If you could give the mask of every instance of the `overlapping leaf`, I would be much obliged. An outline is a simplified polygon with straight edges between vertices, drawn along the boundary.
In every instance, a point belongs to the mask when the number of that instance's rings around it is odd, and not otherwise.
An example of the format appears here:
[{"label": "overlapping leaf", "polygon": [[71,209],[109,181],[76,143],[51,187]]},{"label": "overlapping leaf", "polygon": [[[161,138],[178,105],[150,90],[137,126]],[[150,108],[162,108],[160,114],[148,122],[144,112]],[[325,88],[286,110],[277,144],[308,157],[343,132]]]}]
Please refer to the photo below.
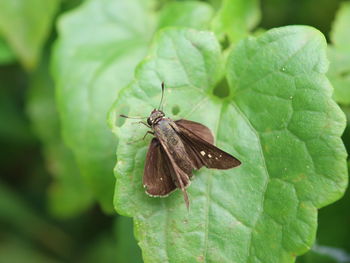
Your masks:
[{"label": "overlapping leaf", "polygon": [[[87,178],[96,197],[101,203],[105,211],[112,211],[113,177],[112,170],[115,157],[114,149],[116,141],[108,130],[105,119],[108,110],[118,92],[118,87],[125,85],[131,78],[134,66],[144,55],[150,28],[151,15],[147,6],[150,1],[89,1],[76,11],[66,15],[60,20],[59,27],[60,38],[55,51],[54,71],[56,80],[58,100],[58,105],[63,127],[63,134],[67,143],[72,149],[77,159],[81,172]],[[82,25],[86,29],[82,31]]]},{"label": "overlapping leaf", "polygon": [[238,41],[248,34],[248,32],[256,26],[259,21],[260,15],[259,0],[223,0],[220,8],[214,18],[212,24],[212,30],[216,33],[220,40],[223,40],[226,35],[233,44]]},{"label": "overlapping leaf", "polygon": [[[229,95],[222,100],[214,96],[212,92],[224,73],[219,46],[213,34],[201,31],[168,29],[160,33],[156,39],[147,59],[137,67],[134,81],[120,93],[109,118],[114,131],[120,139],[117,150],[115,205],[119,213],[134,217],[136,234],[146,262],[293,262],[296,256],[308,250],[311,246],[315,236],[317,220],[317,209],[336,200],[343,194],[347,181],[346,153],[340,138],[345,124],[345,117],[331,98],[332,89],[325,75],[327,70],[326,43],[322,35],[314,29],[307,27],[287,27],[269,31],[258,38],[250,38],[240,43],[229,57],[226,69],[229,86]],[[160,84],[163,80],[167,86],[165,111],[172,119],[184,118],[201,122],[213,130],[218,146],[239,158],[243,164],[238,168],[224,171],[203,169],[199,171],[188,190],[191,206],[189,213],[183,202],[182,194],[178,191],[163,199],[148,197],[144,192],[142,181],[143,168],[148,142],[134,141],[142,137],[147,129],[134,126],[131,121],[118,118],[119,113],[145,116],[158,104],[160,97]]]},{"label": "overlapping leaf", "polygon": [[33,129],[43,145],[43,152],[46,159],[47,168],[53,177],[53,182],[49,190],[49,208],[54,215],[58,217],[69,217],[77,215],[88,208],[93,202],[91,193],[87,187],[86,183],[81,176],[73,155],[71,151],[65,146],[62,140],[58,115],[54,98],[54,86],[48,72],[48,64],[46,58],[39,66],[31,78],[31,82],[27,104],[27,108],[28,114],[32,122]]},{"label": "overlapping leaf", "polygon": [[207,29],[211,20],[213,14],[213,10],[209,5],[202,2],[194,1],[187,1],[185,2],[170,2],[164,6],[159,15],[158,28],[163,28],[169,26],[183,27],[187,27],[199,29]]}]

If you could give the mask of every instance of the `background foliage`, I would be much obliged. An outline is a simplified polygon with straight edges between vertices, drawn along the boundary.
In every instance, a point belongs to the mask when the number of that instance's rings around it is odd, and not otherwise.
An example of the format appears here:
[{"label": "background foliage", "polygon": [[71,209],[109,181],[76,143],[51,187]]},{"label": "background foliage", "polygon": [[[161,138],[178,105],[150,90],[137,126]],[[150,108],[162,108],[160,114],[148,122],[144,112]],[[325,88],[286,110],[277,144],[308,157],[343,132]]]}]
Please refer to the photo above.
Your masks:
[{"label": "background foliage", "polygon": [[[296,258],[296,262],[350,262],[349,193],[337,202],[319,210],[317,219],[317,209],[341,198],[346,186],[345,152],[339,138],[345,123],[343,115],[330,97],[332,93],[324,74],[328,77],[334,88],[333,98],[350,120],[350,5],[349,1],[239,0],[179,1],[157,0],[88,0],[84,1],[0,0],[0,143],[1,147],[0,214],[0,262],[142,262],[141,252],[133,235],[132,219],[114,214],[113,207],[121,214],[134,217],[136,235],[146,262],[179,262],[186,257],[198,262],[293,262],[295,256],[312,249],[303,256]],[[141,189],[140,177],[148,141],[130,145],[127,141],[140,137],[144,130],[115,118],[119,112],[145,116],[159,100],[159,84],[163,79],[174,92],[168,92],[166,110],[171,117],[181,116],[202,122],[216,132],[218,145],[247,161],[247,165],[228,172],[201,170],[189,190],[192,201],[190,214],[186,213],[180,194],[176,193],[161,201],[146,197]],[[321,31],[325,36],[310,27],[271,28],[295,24],[311,25]],[[350,146],[350,131],[347,127],[342,137],[346,147]],[[260,212],[262,198],[260,190],[265,186],[266,195]],[[118,163],[115,169],[116,187],[113,172],[117,150]],[[308,151],[301,151],[300,142],[306,143]],[[228,137],[222,132],[231,130],[234,138]],[[307,169],[309,156],[315,167]],[[284,145],[297,145],[285,152]],[[302,180],[305,170],[309,182]],[[244,222],[230,227],[229,222]],[[199,101],[185,101],[188,96]],[[200,29],[215,33],[199,33]],[[328,72],[326,54],[330,62]],[[293,116],[288,123],[285,118]],[[268,170],[263,171],[263,162]],[[251,236],[250,246],[246,241]]]}]

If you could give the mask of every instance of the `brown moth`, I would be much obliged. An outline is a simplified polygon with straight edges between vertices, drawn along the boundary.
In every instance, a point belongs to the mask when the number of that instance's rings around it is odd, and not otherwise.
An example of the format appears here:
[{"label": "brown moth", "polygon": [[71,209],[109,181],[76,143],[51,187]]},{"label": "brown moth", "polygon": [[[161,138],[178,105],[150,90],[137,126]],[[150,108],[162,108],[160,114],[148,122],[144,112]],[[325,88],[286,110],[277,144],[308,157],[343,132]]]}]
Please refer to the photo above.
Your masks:
[{"label": "brown moth", "polygon": [[[238,159],[213,145],[214,141],[213,135],[209,128],[199,123],[183,119],[174,121],[170,118],[166,118],[164,113],[161,109],[164,91],[164,83],[162,83],[162,96],[160,104],[158,108],[153,110],[147,119],[147,123],[141,122],[153,131],[147,131],[144,137],[148,134],[154,135],[149,147],[144,168],[143,183],[147,194],[154,197],[165,197],[178,188],[183,192],[186,207],[189,208],[189,199],[185,188],[189,186],[193,170],[197,170],[204,166],[208,168],[221,169],[230,169],[238,166],[242,163]],[[128,117],[124,115],[119,115],[122,117]]]}]

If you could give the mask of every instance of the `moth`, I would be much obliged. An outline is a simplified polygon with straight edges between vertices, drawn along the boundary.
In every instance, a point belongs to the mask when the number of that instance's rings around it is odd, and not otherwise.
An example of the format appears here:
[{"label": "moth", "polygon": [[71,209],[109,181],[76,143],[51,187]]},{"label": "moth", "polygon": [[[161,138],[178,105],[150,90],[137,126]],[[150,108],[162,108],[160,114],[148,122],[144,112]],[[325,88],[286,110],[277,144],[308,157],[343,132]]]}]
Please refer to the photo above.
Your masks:
[{"label": "moth", "polygon": [[[147,119],[147,123],[142,121],[139,122],[151,129],[144,135],[143,140],[148,133],[153,135],[146,157],[143,179],[143,184],[147,194],[153,197],[165,197],[178,188],[183,192],[184,199],[187,209],[189,209],[189,200],[186,188],[190,185],[192,176],[192,171],[197,170],[204,166],[208,168],[219,169],[229,169],[239,166],[241,163],[238,159],[214,145],[214,138],[212,133],[209,128],[197,122],[181,119],[175,121],[166,117],[162,109],[164,90],[164,83],[162,83],[162,94],[160,103],[157,110],[155,108]],[[129,117],[125,115],[120,115],[121,117],[130,118],[139,118],[137,117]]]}]

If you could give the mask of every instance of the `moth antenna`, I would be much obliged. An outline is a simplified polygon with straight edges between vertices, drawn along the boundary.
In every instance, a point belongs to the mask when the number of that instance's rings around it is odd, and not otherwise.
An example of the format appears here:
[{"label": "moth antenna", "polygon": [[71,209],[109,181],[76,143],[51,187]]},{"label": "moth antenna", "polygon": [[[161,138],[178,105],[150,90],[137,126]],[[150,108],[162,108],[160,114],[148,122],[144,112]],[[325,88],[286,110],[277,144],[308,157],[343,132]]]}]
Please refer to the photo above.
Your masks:
[{"label": "moth antenna", "polygon": [[161,99],[160,103],[158,107],[158,110],[163,110],[163,104],[164,90],[164,82],[161,83],[162,92]]},{"label": "moth antenna", "polygon": [[145,119],[148,117],[133,117],[127,116],[123,114],[120,114],[119,116],[124,118],[137,119]]}]

